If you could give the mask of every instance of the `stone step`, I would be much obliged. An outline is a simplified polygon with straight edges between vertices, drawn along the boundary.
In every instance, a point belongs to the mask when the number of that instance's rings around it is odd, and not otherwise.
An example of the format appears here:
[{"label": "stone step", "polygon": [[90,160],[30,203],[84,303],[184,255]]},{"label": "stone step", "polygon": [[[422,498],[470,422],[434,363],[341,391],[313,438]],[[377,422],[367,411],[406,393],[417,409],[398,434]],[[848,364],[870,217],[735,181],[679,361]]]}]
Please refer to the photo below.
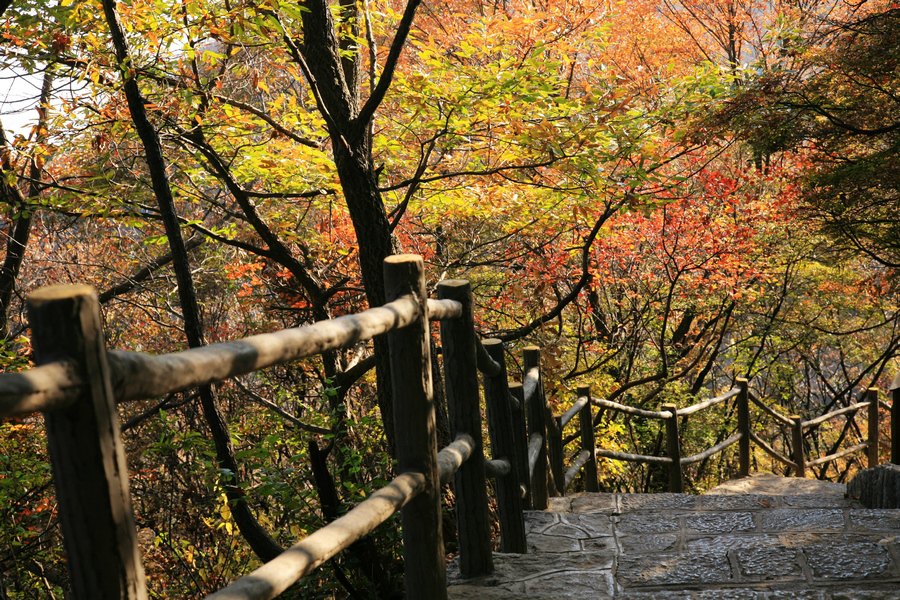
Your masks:
[{"label": "stone step", "polygon": [[900,510],[864,509],[838,495],[777,496],[763,495],[694,496],[682,494],[583,494],[553,500],[550,511],[526,513],[529,555],[495,555],[495,573],[488,577],[463,582],[451,564],[451,598],[462,600],[472,598],[584,599],[621,598],[814,598],[818,600],[835,600],[845,598],[900,598]]}]

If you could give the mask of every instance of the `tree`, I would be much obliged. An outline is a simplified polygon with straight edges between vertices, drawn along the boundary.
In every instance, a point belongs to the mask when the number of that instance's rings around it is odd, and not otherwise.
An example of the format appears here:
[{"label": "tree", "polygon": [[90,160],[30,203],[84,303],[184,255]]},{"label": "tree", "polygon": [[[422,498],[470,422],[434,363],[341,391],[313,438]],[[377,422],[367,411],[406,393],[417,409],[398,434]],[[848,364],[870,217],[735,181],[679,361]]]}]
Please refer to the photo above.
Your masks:
[{"label": "tree", "polygon": [[[102,291],[111,346],[159,352],[309,323],[382,303],[381,259],[398,248],[425,255],[429,281],[465,276],[474,284],[479,329],[510,342],[544,345],[552,402],[565,404],[567,388],[590,382],[597,393],[643,407],[718,393],[738,375],[752,375],[766,396],[809,414],[849,400],[854,386],[876,382],[898,350],[892,280],[865,258],[828,255],[796,209],[802,175],[822,166],[816,152],[763,152],[739,143],[710,115],[754,83],[744,65],[763,53],[769,72],[800,61],[803,36],[822,21],[799,20],[798,30],[787,25],[792,9],[769,3],[543,3],[315,3],[134,0],[129,3],[21,0],[2,27],[8,57],[36,73],[48,67],[68,90],[52,92],[48,112],[54,155],[37,176],[15,164],[19,191],[39,182],[29,248],[18,275],[21,288],[61,279],[92,282]],[[160,595],[187,596],[208,592],[256,561],[241,534],[262,557],[338,515],[389,475],[390,399],[380,346],[363,345],[219,386],[123,408],[152,586]],[[349,594],[388,593],[391,545],[376,539],[374,547],[356,548],[298,593],[341,584]],[[659,432],[601,424],[609,442],[657,441]],[[728,437],[720,422],[692,422],[688,441]],[[105,3],[117,49],[110,52],[108,27],[94,17]],[[618,478],[626,489],[652,483],[644,474]],[[37,551],[37,562],[53,567],[60,557]],[[6,307],[19,331],[16,294]],[[833,436],[809,440],[827,448]]]},{"label": "tree", "polygon": [[768,157],[778,152],[795,151],[803,157],[805,164],[797,180],[803,187],[809,215],[831,235],[836,247],[864,253],[889,268],[900,267],[900,220],[895,216],[900,202],[897,159],[900,140],[900,105],[897,93],[899,45],[896,34],[900,16],[896,8],[888,8],[831,23],[828,30],[803,38],[795,48],[797,68],[768,70],[725,106],[714,121],[726,125]]}]

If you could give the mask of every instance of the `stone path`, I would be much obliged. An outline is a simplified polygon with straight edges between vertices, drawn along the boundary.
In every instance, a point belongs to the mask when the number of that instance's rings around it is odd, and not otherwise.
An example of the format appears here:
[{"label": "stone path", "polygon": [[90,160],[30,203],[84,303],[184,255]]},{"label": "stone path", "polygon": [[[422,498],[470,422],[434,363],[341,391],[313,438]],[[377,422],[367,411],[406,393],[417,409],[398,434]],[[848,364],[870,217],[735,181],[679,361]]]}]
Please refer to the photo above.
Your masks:
[{"label": "stone path", "polygon": [[843,497],[848,489],[845,484],[795,477],[783,477],[768,473],[754,473],[748,477],[727,481],[705,493],[710,494],[750,494],[773,495],[800,495],[815,494],[823,496],[832,496]]},{"label": "stone path", "polygon": [[450,570],[452,600],[563,599],[693,600],[721,598],[741,600],[799,599],[803,600],[900,599],[900,510],[873,510],[858,508],[838,494],[778,495],[585,494],[555,499],[549,511],[526,513],[529,555],[495,554],[495,574],[475,580],[461,581],[453,565]]}]

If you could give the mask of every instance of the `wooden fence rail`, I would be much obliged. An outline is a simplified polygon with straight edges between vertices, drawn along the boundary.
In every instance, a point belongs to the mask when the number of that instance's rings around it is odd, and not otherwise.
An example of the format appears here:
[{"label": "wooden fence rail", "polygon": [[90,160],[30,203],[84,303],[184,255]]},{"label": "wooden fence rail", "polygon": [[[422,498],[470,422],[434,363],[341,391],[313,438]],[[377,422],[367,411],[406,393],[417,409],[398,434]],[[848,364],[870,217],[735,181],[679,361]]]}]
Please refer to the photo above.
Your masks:
[{"label": "wooden fence rail", "polygon": [[[406,598],[442,599],[447,597],[440,485],[454,481],[460,570],[465,578],[493,572],[487,477],[494,478],[502,551],[526,553],[523,509],[546,509],[550,495],[564,495],[580,474],[585,491],[598,491],[597,457],[667,465],[672,491],[683,490],[683,466],[705,459],[738,443],[741,475],[749,474],[751,441],[802,475],[806,468],[867,448],[870,462],[877,459],[877,390],[869,390],[865,401],[808,421],[781,415],[752,396],[744,379],[728,392],[686,408],[664,405],[656,412],[593,397],[589,388],[579,387],[571,406],[558,416],[549,411],[537,346],[523,350],[521,382],[508,382],[505,347],[499,340],[478,340],[474,325],[472,294],[468,281],[450,280],[438,284],[438,300],[426,298],[422,258],[404,254],[386,259],[384,268],[388,302],[383,306],[311,325],[159,356],[105,349],[97,293],[84,286],[58,286],[37,291],[28,298],[28,310],[36,368],[17,374],[0,374],[0,418],[44,412],[73,598],[80,600],[145,599],[147,595],[130,500],[124,448],[115,403],[160,397],[387,335],[391,356],[397,477],[340,518],[301,540],[256,570],[209,596],[217,600],[273,599],[324,562],[369,533],[399,511],[402,519]],[[665,421],[668,456],[649,456],[595,448],[593,409]],[[678,423],[693,413],[734,399],[737,404],[738,432],[699,454],[682,458]],[[870,434],[866,443],[804,463],[802,432],[844,415],[850,417],[868,407]],[[439,320],[446,399],[455,442],[437,451],[430,351],[430,322]],[[749,405],[753,403],[796,436],[790,458],[782,456],[750,429]],[[900,461],[900,376],[892,387],[892,460]],[[481,397],[486,411],[492,459],[485,459]],[[563,431],[578,417],[577,432],[564,438]],[[578,440],[579,447],[567,453],[567,447]]]},{"label": "wooden fence rail", "polygon": [[[400,511],[403,528],[406,597],[443,599],[447,597],[439,486],[452,480],[455,486],[460,569],[465,578],[493,572],[486,477],[494,477],[503,552],[526,552],[523,512],[526,507],[546,507],[548,492],[561,493],[583,467],[588,474],[585,487],[596,490],[597,480],[588,391],[576,408],[559,417],[549,416],[540,369],[540,350],[526,348],[523,383],[507,383],[504,345],[497,340],[479,341],[475,333],[470,286],[466,281],[441,281],[437,300],[426,298],[422,259],[402,254],[385,260],[386,305],[306,326],[159,356],[104,349],[97,294],[85,286],[64,286],[42,289],[28,298],[36,367],[21,374],[0,374],[0,418],[45,412],[62,529],[67,551],[73,599],[142,599],[147,597],[129,495],[124,449],[120,437],[115,403],[152,398],[216,382],[388,335],[393,376],[397,477],[340,518],[305,538],[259,568],[208,597],[247,600],[274,598],[322,564]],[[448,411],[456,440],[438,453],[436,446],[434,394],[432,389],[430,321],[439,320]],[[579,413],[584,443],[568,473],[562,474],[560,429]],[[482,392],[486,408],[493,460],[485,460],[482,436]],[[549,469],[547,446],[556,440],[553,469]]]},{"label": "wooden fence rail", "polygon": [[[878,411],[880,404],[876,387],[866,390],[866,400],[805,421],[800,415],[784,416],[766,404],[749,391],[749,381],[738,377],[735,387],[721,395],[681,409],[672,404],[663,404],[658,411],[640,409],[601,399],[591,399],[594,404],[611,411],[639,417],[664,421],[667,456],[653,456],[598,449],[598,455],[615,460],[666,465],[669,472],[669,491],[684,492],[683,467],[709,458],[735,444],[739,444],[739,476],[746,477],[750,473],[751,442],[777,460],[791,467],[795,476],[804,477],[807,468],[824,464],[864,450],[867,454],[868,467],[878,465],[879,429]],[[733,398],[735,399],[737,418],[737,432],[710,448],[689,457],[681,457],[681,438],[678,420]],[[861,409],[867,409],[867,441],[825,456],[807,459],[804,447],[804,432],[842,416],[852,418]],[[760,409],[761,413],[772,418],[780,425],[790,430],[790,459],[778,452],[751,429],[749,408],[751,404]],[[897,412],[899,385],[892,389],[893,402],[890,407],[892,420],[891,435],[892,460],[900,459],[900,418],[895,418]]]}]

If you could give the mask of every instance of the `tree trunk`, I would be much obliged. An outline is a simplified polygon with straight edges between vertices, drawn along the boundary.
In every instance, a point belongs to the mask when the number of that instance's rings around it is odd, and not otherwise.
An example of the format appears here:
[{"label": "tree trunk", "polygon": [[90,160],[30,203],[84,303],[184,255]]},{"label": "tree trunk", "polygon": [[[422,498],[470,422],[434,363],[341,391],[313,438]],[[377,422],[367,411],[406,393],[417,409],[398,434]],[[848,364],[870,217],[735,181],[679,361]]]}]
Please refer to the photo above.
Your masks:
[{"label": "tree trunk", "polygon": [[[147,116],[145,104],[133,72],[126,68],[130,64],[129,51],[113,0],[103,0],[104,11],[115,49],[117,60],[125,75],[123,86],[134,126],[141,140],[145,152],[153,189],[163,221],[172,255],[185,331],[189,347],[197,347],[205,345],[199,308],[186,248],[181,232],[174,200],[166,171],[166,164],[158,134]],[[222,475],[222,482],[232,506],[232,514],[241,533],[256,554],[264,561],[270,560],[282,552],[282,548],[274,541],[256,520],[238,483],[237,464],[226,421],[218,408],[211,386],[204,386],[199,389],[203,412],[215,444],[217,459]]]}]

